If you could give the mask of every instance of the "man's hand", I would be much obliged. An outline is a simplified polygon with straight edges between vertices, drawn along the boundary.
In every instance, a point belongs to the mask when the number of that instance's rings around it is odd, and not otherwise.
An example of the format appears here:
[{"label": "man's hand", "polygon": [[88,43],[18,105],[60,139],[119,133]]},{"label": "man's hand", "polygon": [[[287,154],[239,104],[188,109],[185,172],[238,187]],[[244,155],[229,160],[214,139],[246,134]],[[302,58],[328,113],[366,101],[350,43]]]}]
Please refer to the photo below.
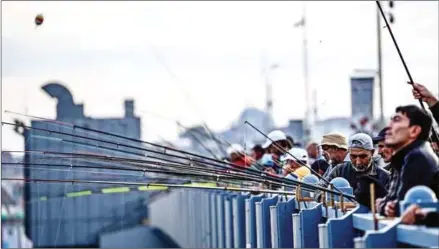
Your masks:
[{"label": "man's hand", "polygon": [[[420,99],[428,104],[429,107],[431,107],[437,103],[438,101],[438,99],[424,86],[420,84],[414,83],[413,84],[414,90],[413,88],[412,92],[415,99]],[[412,84],[413,83],[407,82],[410,84]]]},{"label": "man's hand", "polygon": [[294,172],[294,170],[291,166],[291,165],[288,164],[283,167],[283,168],[287,173],[288,174]]},{"label": "man's hand", "polygon": [[395,217],[395,213],[396,201],[391,201],[387,202],[387,203],[385,207],[385,215],[388,217]]},{"label": "man's hand", "polygon": [[378,213],[379,211],[379,209],[380,205],[384,198],[377,198],[375,202],[375,209]]},{"label": "man's hand", "polygon": [[412,225],[416,223],[416,219],[417,217],[421,218],[421,219],[426,217],[427,213],[424,212],[418,205],[414,204],[408,207],[402,216],[401,221],[404,224]]}]

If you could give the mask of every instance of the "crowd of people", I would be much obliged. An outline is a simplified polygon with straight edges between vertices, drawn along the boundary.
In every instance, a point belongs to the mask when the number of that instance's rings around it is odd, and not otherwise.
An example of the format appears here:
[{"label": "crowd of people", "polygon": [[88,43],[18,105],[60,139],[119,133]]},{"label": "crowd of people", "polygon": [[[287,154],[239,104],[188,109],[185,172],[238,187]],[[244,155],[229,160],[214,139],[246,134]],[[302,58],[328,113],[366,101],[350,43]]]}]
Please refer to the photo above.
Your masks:
[{"label": "crowd of people", "polygon": [[[326,188],[331,180],[337,177],[345,178],[352,188],[357,202],[368,207],[372,205],[370,198],[370,184],[374,182],[375,190],[375,208],[381,215],[389,217],[400,217],[405,224],[432,224],[439,227],[439,218],[438,213],[432,212],[428,213],[416,205],[409,206],[403,214],[399,213],[399,204],[404,198],[408,190],[415,186],[421,185],[427,186],[439,197],[439,162],[438,139],[433,131],[433,119],[426,111],[414,105],[398,106],[388,124],[374,137],[364,133],[358,133],[348,137],[335,131],[323,136],[320,142],[311,142],[304,148],[295,147],[293,139],[280,130],[274,130],[267,135],[268,138],[264,144],[254,146],[248,156],[242,147],[236,144],[231,146],[228,151],[230,163],[235,167],[247,167],[263,171],[272,176],[301,180],[306,176],[312,174],[318,176],[320,180],[319,185]],[[427,103],[435,121],[439,124],[439,101],[427,88],[420,84],[413,83],[413,97]],[[322,201],[322,191],[316,191],[314,197],[315,201]]]}]

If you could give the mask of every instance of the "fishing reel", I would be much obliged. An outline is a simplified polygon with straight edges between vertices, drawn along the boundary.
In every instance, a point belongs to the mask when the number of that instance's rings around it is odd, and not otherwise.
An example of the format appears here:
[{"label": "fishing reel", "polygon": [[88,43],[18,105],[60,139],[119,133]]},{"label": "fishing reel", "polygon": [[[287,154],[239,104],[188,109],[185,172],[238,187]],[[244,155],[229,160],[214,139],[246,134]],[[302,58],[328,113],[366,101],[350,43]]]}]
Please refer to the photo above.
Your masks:
[{"label": "fishing reel", "polygon": [[354,208],[358,205],[357,204],[349,201],[348,198],[344,197],[343,194],[352,195],[353,195],[353,190],[347,180],[341,177],[336,177],[330,181],[330,185],[329,185],[328,189],[334,191],[335,188],[341,191],[340,195],[335,195],[331,193],[327,196],[325,191],[323,194],[323,203],[324,203],[326,207],[340,208],[343,212],[348,211],[346,210]]},{"label": "fishing reel", "polygon": [[23,136],[25,136],[25,132],[28,130],[25,127],[25,126],[24,122],[20,121],[22,120],[14,119],[15,126],[14,127],[14,131],[19,134]]}]

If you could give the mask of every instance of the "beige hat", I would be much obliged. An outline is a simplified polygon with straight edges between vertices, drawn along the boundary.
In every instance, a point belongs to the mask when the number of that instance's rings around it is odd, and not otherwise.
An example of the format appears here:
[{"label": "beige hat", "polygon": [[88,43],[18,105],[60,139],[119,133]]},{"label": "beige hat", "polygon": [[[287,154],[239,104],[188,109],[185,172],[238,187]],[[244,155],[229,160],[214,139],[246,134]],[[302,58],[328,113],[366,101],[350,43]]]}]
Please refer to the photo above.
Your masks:
[{"label": "beige hat", "polygon": [[324,135],[321,142],[321,145],[326,145],[335,146],[339,148],[346,149],[347,151],[348,147],[348,142],[346,137],[341,134],[337,133],[331,133]]}]

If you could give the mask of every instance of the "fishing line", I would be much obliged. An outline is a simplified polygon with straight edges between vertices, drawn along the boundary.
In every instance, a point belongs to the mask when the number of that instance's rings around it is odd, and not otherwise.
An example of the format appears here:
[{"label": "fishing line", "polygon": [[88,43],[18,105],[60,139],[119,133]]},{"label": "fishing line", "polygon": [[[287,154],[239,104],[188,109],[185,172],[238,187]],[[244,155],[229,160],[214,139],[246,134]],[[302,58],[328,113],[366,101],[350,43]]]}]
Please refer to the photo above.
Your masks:
[{"label": "fishing line", "polygon": [[[385,22],[387,29],[388,30],[396,49],[399,56],[406,72],[409,79],[409,84],[411,84],[414,90],[414,81],[409,70],[398,44],[395,38],[391,27],[383,10],[379,1],[375,1],[383,18]],[[437,132],[433,126],[431,128],[432,134],[436,139],[436,141],[439,141],[439,136]],[[429,113],[425,107],[423,101],[422,103],[422,99],[419,99],[419,102],[423,110],[427,113]],[[430,138],[429,137],[430,143],[434,141]],[[431,119],[431,115],[429,114],[429,115]]]}]

